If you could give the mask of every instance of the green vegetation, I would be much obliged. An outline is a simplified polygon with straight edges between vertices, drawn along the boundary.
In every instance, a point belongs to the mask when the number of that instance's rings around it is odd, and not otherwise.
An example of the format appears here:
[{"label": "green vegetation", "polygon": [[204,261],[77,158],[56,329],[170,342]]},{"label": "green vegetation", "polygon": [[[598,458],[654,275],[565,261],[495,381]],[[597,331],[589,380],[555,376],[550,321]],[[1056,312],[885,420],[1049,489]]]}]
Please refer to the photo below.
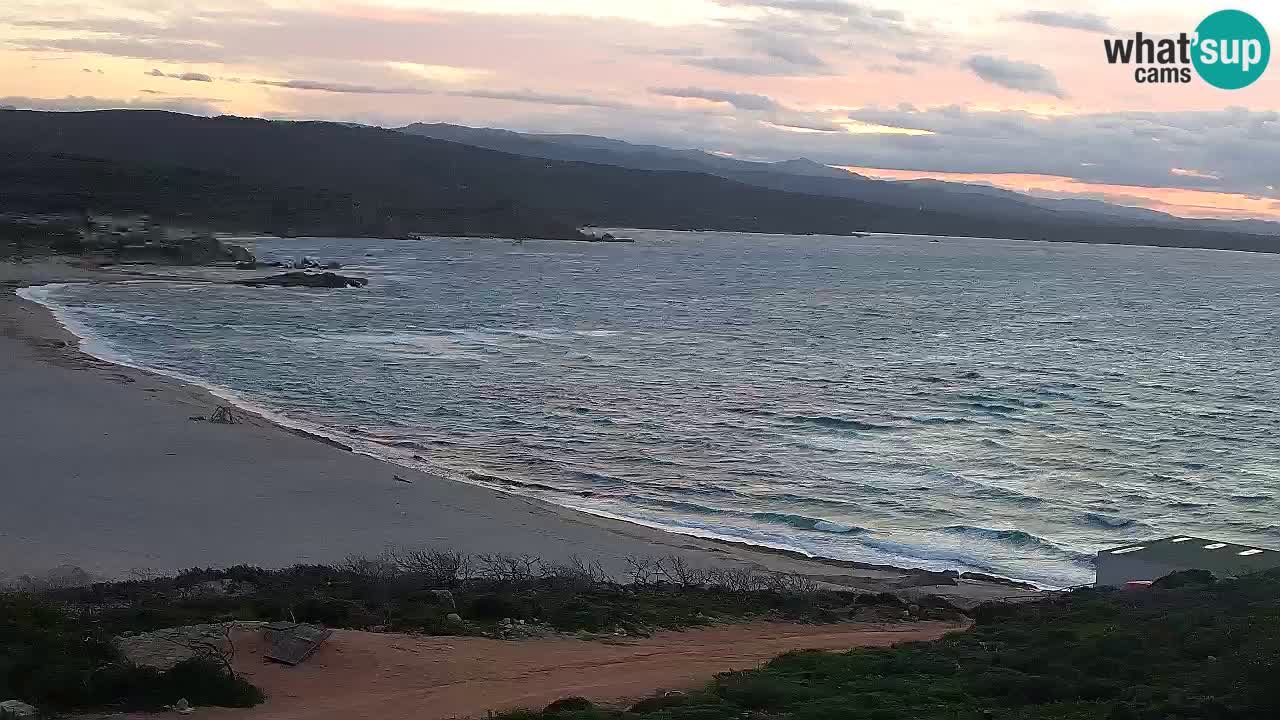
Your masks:
[{"label": "green vegetation", "polygon": [[821,590],[804,578],[789,575],[696,569],[676,558],[632,559],[632,575],[624,585],[606,577],[598,566],[578,561],[556,566],[528,556],[463,554],[449,551],[424,550],[389,553],[376,558],[354,557],[339,566],[297,566],[277,571],[244,566],[220,570],[191,570],[178,575],[70,588],[41,588],[29,578],[24,591],[0,595],[0,697],[15,697],[44,708],[61,709],[104,707],[153,709],[185,697],[194,705],[248,706],[262,700],[257,690],[230,672],[224,658],[194,659],[165,672],[132,666],[121,657],[113,639],[121,635],[187,625],[243,620],[292,620],[334,627],[449,635],[481,635],[516,638],[555,632],[640,635],[658,628],[679,628],[760,618],[813,622],[917,618],[954,619],[960,615],[944,603],[908,605],[896,597]]},{"label": "green vegetation", "polygon": [[81,235],[78,228],[67,225],[53,225],[11,221],[0,218],[0,260],[4,259],[42,256],[55,253],[64,254],[77,254],[81,252]]},{"label": "green vegetation", "polygon": [[229,673],[223,665],[211,659],[193,658],[163,672],[130,664],[123,659],[104,626],[77,609],[30,593],[0,595],[0,698],[18,698],[46,709],[63,710],[79,708],[110,707],[129,710],[158,710],[182,697],[196,705],[251,706],[262,701],[262,693],[245,681]]},{"label": "green vegetation", "polygon": [[297,566],[277,571],[245,566],[216,570],[191,570],[175,576],[44,591],[42,596],[83,610],[108,634],[147,631],[166,627],[235,620],[293,620],[343,628],[376,629],[446,635],[503,635],[512,623],[562,632],[646,634],[658,628],[672,629],[754,619],[827,622],[844,620],[955,619],[961,615],[943,601],[910,605],[893,595],[822,590],[805,577],[740,570],[707,570],[690,567],[677,557],[632,559],[632,572],[626,583],[614,582],[596,565],[575,561],[557,566],[525,555],[468,555],[451,551],[417,550],[389,553],[376,558],[354,557],[339,566]]},{"label": "green vegetation", "polygon": [[503,720],[727,720],[734,718],[814,720],[1182,720],[1251,720],[1280,716],[1280,687],[1275,681],[1280,664],[1280,571],[1217,584],[1197,572],[1171,576],[1148,591],[1080,590],[1035,604],[983,606],[971,630],[950,634],[941,641],[843,653],[801,652],[783,654],[758,670],[722,674],[702,692],[647,699],[624,711],[562,703],[540,712],[523,711],[497,716]]},{"label": "green vegetation", "polygon": [[[467,556],[451,552],[421,551],[353,559],[337,567],[301,566],[273,572],[249,567],[191,571],[172,577],[0,596],[0,693],[54,709],[93,707],[156,707],[184,696],[195,704],[249,705],[261,696],[214,661],[191,660],[165,673],[133,667],[122,661],[109,639],[122,632],[232,619],[293,619],[335,626],[417,632],[505,636],[517,620],[548,630],[633,633],[763,617],[815,622],[851,619],[956,618],[957,612],[940,604],[905,607],[897,597],[824,591],[792,576],[697,570],[670,558],[634,561],[631,581],[619,585],[584,563],[553,566],[522,556]],[[1280,687],[1273,682],[1280,656],[1280,575],[1280,571],[1220,583],[1203,573],[1174,574],[1144,592],[1084,589],[1032,603],[981,605],[973,628],[934,642],[842,653],[798,652],[781,655],[759,669],[721,674],[702,691],[649,698],[625,709],[597,707],[580,698],[566,698],[541,711],[506,713],[501,720],[1016,720],[1245,720],[1280,716]]]}]

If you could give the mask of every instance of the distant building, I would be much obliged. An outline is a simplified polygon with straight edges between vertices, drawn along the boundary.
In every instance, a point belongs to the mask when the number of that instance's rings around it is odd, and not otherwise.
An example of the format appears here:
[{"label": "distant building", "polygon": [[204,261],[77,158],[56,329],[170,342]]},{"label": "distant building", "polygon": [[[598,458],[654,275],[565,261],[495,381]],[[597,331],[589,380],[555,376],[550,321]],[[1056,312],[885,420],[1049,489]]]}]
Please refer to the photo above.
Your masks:
[{"label": "distant building", "polygon": [[1096,585],[1119,587],[1133,581],[1153,581],[1177,571],[1190,570],[1206,570],[1223,579],[1280,567],[1280,551],[1271,550],[1187,536],[1176,536],[1152,541],[1135,543],[1100,551],[1096,559]]}]

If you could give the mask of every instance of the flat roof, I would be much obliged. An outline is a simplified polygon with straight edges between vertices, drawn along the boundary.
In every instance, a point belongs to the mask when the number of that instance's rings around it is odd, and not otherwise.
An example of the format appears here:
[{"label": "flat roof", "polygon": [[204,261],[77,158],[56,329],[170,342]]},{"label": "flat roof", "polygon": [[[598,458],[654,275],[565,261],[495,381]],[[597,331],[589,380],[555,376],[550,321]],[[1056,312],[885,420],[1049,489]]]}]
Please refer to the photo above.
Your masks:
[{"label": "flat roof", "polygon": [[1099,551],[1098,559],[1129,558],[1189,569],[1223,570],[1238,574],[1266,570],[1280,566],[1280,551],[1190,536],[1182,535],[1146,541],[1136,542]]}]

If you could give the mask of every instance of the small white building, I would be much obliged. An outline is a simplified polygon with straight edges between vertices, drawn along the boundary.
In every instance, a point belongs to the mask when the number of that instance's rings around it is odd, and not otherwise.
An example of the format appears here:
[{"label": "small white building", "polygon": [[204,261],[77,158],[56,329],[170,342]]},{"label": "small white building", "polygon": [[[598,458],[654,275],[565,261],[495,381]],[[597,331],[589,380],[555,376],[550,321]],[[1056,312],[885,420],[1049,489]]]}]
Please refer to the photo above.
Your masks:
[{"label": "small white building", "polygon": [[1205,570],[1220,578],[1228,578],[1280,567],[1280,551],[1266,549],[1187,536],[1176,536],[1151,541],[1139,542],[1100,551],[1096,559],[1096,585],[1119,587],[1133,581],[1153,581],[1177,571],[1190,570]]}]

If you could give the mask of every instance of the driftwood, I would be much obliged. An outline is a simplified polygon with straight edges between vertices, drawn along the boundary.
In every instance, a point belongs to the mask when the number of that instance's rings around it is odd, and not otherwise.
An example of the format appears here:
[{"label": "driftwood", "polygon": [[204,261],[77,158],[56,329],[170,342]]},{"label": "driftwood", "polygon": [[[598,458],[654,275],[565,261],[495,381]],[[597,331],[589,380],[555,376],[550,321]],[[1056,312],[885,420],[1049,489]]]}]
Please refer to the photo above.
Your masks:
[{"label": "driftwood", "polygon": [[231,406],[221,405],[214,410],[212,415],[208,418],[209,422],[224,424],[234,424],[240,422],[236,417]]}]

